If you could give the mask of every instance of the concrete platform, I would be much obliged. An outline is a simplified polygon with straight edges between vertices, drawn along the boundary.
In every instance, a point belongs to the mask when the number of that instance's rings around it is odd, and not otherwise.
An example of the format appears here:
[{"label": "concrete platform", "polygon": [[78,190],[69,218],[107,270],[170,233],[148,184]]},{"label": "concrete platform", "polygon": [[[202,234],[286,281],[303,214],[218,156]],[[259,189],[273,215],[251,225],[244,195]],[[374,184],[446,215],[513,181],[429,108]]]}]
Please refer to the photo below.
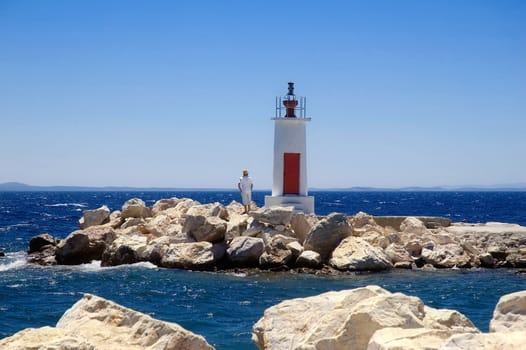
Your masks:
[{"label": "concrete platform", "polygon": [[[390,226],[397,230],[400,230],[400,224],[409,216],[372,216],[377,224],[383,227]],[[432,229],[440,227],[449,227],[452,222],[449,218],[440,217],[418,216],[414,216],[418,219],[422,221],[427,228]]]}]

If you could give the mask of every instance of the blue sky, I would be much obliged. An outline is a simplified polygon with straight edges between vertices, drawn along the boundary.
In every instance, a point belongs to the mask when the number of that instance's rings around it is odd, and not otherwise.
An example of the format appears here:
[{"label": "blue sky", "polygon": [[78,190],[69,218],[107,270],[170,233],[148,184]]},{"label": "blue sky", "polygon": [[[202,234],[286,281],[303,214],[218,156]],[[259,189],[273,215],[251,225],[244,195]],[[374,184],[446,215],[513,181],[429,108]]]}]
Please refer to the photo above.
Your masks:
[{"label": "blue sky", "polygon": [[271,188],[272,174],[274,97],[286,93],[287,81],[295,81],[297,95],[307,96],[309,122],[307,134],[309,187],[339,187],[368,186],[379,187],[479,185],[526,183],[526,1],[228,1],[80,1],[0,0],[0,182],[17,181],[38,185],[193,187],[234,187],[242,169],[249,168],[258,189]]}]

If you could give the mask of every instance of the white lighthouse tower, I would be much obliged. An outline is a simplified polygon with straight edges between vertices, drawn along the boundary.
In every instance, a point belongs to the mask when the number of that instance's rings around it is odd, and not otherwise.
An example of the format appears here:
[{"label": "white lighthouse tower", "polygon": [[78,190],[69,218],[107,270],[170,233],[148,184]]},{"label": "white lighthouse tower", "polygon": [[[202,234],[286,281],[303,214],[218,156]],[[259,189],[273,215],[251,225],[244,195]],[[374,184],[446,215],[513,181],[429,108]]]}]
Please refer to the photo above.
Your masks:
[{"label": "white lighthouse tower", "polygon": [[271,196],[265,196],[265,206],[294,206],[295,210],[307,213],[314,213],[314,196],[308,196],[307,179],[306,129],[306,123],[312,119],[306,117],[306,97],[296,97],[294,93],[294,83],[289,82],[287,95],[276,98],[276,115],[271,119],[275,121],[274,146],[273,183]]}]

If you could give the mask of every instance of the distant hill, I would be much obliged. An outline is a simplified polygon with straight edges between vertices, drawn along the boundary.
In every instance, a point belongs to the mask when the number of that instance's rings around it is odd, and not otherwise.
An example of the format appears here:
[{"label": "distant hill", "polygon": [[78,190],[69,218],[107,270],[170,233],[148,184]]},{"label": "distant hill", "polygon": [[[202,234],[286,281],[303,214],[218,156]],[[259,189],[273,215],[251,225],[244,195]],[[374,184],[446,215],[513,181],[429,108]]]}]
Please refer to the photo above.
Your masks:
[{"label": "distant hill", "polygon": [[[88,191],[106,192],[127,191],[131,192],[138,191],[144,192],[155,191],[161,192],[170,191],[226,191],[237,190],[234,188],[161,188],[151,187],[147,188],[133,187],[120,187],[114,186],[100,187],[66,186],[35,186],[17,182],[0,183],[0,192],[15,191],[25,191],[29,192],[46,191],[58,192],[63,191],[77,192]],[[526,191],[526,183],[522,184],[488,186],[470,186],[448,187],[409,187],[397,188],[363,187],[335,188],[310,188],[309,191],[330,191],[353,192],[421,192],[444,191],[512,191],[521,192]],[[260,191],[270,191],[267,189],[261,189]]]},{"label": "distant hill", "polygon": [[496,192],[500,191],[521,192],[526,191],[526,184],[516,184],[512,185],[482,186],[459,186],[457,187],[453,186],[443,187],[439,186],[429,187],[414,187],[392,188],[368,187],[333,188],[310,188],[309,191],[330,191],[353,192],[425,192],[452,191],[466,192],[485,191],[491,191]]}]

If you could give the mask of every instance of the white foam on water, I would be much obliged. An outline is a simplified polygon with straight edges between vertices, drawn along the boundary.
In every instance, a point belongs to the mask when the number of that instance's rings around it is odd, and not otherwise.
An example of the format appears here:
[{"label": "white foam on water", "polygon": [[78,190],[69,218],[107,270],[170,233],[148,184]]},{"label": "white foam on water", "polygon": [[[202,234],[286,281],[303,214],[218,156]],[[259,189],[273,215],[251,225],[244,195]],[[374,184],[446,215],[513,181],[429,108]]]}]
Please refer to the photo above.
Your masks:
[{"label": "white foam on water", "polygon": [[87,207],[87,205],[80,203],[59,203],[55,204],[48,204],[44,206],[49,207],[66,207],[70,206],[77,207]]},{"label": "white foam on water", "polygon": [[153,269],[157,269],[157,266],[149,262],[140,262],[132,264],[127,264],[115,266],[103,267],[101,265],[101,261],[91,261],[93,262],[74,266],[68,266],[87,272],[99,272],[106,271],[114,269],[137,268]]},{"label": "white foam on water", "polygon": [[27,256],[25,252],[16,252],[12,253],[6,253],[6,256],[0,258],[0,272],[16,269],[23,267],[27,265]]},{"label": "white foam on water", "polygon": [[14,228],[21,227],[28,227],[33,226],[33,224],[27,223],[18,223],[20,224],[16,224],[0,227],[0,232],[5,232],[9,231]]}]

